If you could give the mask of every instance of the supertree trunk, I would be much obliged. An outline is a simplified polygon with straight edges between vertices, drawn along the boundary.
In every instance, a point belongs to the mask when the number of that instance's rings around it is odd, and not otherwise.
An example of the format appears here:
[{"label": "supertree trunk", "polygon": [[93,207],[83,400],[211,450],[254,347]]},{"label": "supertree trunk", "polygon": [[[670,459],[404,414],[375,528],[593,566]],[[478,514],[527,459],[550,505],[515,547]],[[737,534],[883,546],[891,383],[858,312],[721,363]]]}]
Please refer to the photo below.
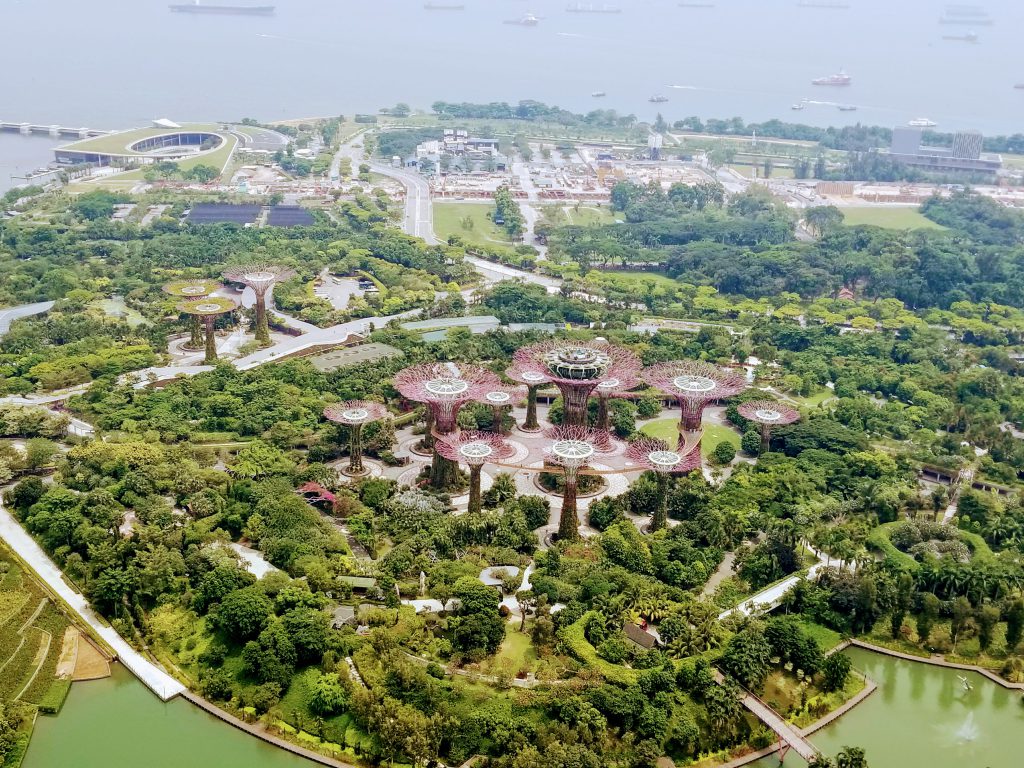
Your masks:
[{"label": "supertree trunk", "polygon": [[667,517],[668,501],[667,497],[668,475],[663,473],[657,473],[657,500],[650,527],[651,532],[663,529],[667,526]]},{"label": "supertree trunk", "polygon": [[598,396],[597,424],[597,429],[608,431],[610,426],[610,419],[609,402],[607,397]]},{"label": "supertree trunk", "polygon": [[590,395],[596,385],[588,386],[568,386],[558,386],[563,396],[564,412],[563,423],[567,426],[587,427],[587,408]]},{"label": "supertree trunk", "polygon": [[436,489],[441,490],[445,490],[453,488],[458,484],[458,464],[435,453],[432,460],[430,475],[430,484]]},{"label": "supertree trunk", "polygon": [[349,473],[355,475],[362,474],[364,470],[362,458],[362,424],[352,424],[350,427],[350,458],[348,468]]},{"label": "supertree trunk", "polygon": [[526,417],[522,427],[527,430],[539,430],[539,424],[537,410],[537,399],[539,386],[529,386],[528,392]]},{"label": "supertree trunk", "polygon": [[193,315],[190,319],[190,332],[191,336],[189,344],[190,347],[197,350],[204,345],[204,340],[201,322],[198,316]]},{"label": "supertree trunk", "polygon": [[500,435],[503,431],[503,422],[505,411],[503,406],[492,406],[492,432]]},{"label": "supertree trunk", "polygon": [[265,345],[270,343],[269,328],[266,310],[265,293],[257,293],[255,304],[256,323],[255,332],[255,337],[258,342]]},{"label": "supertree trunk", "polygon": [[215,341],[214,324],[215,318],[211,315],[204,317],[205,327],[205,363],[214,363],[217,359],[217,353]]},{"label": "supertree trunk", "polygon": [[761,442],[760,454],[762,455],[770,451],[771,426],[767,424],[763,424],[760,426]]},{"label": "supertree trunk", "polygon": [[567,471],[564,476],[565,483],[558,532],[558,540],[563,541],[579,540],[577,502],[578,478],[576,473]]},{"label": "supertree trunk", "polygon": [[681,402],[681,425],[683,430],[689,432],[694,432],[700,430],[703,412],[705,403],[683,399]]},{"label": "supertree trunk", "polygon": [[481,512],[481,485],[482,465],[474,464],[470,464],[470,482],[468,509],[468,514],[476,514]]}]

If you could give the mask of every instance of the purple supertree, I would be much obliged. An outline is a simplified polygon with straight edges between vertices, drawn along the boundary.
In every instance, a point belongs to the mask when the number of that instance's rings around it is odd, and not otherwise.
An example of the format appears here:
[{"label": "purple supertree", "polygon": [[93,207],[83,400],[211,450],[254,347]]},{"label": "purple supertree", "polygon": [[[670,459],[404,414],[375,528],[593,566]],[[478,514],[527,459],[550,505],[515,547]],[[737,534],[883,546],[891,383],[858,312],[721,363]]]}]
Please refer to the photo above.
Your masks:
[{"label": "purple supertree", "polygon": [[481,475],[482,467],[485,463],[500,462],[510,458],[516,450],[498,434],[476,431],[460,431],[439,438],[435,444],[436,451],[449,461],[468,464],[470,471],[468,512],[472,514],[481,512]]},{"label": "purple supertree", "polygon": [[384,405],[375,402],[355,400],[332,405],[325,408],[323,413],[325,418],[335,423],[344,425],[349,428],[350,441],[349,448],[349,465],[344,472],[351,476],[359,476],[365,473],[362,458],[362,427],[366,424],[388,417],[388,410]]},{"label": "purple supertree", "polygon": [[198,317],[203,323],[205,327],[205,356],[204,361],[209,364],[215,362],[217,358],[214,331],[214,323],[217,316],[230,312],[237,308],[237,304],[233,299],[213,296],[184,302],[178,306],[179,311]]},{"label": "purple supertree", "polygon": [[[459,366],[453,363],[427,363],[412,366],[401,371],[395,376],[394,386],[406,399],[427,405],[428,418],[427,431],[429,439],[428,445],[434,447],[435,438],[455,432],[458,413],[462,406],[470,402],[479,401],[486,392],[500,388],[501,382],[496,374],[479,366]],[[431,470],[431,484],[437,488],[446,488],[453,484],[457,466],[438,454],[435,449]]]},{"label": "purple supertree", "polygon": [[551,441],[551,445],[545,449],[546,462],[562,467],[564,478],[564,486],[558,533],[559,540],[571,540],[579,538],[577,503],[578,482],[580,472],[598,452],[606,450],[613,439],[607,432],[576,425],[551,427],[544,435]]},{"label": "purple supertree", "polygon": [[491,406],[493,421],[492,431],[498,434],[502,434],[502,423],[507,410],[522,400],[525,393],[525,388],[514,386],[501,385],[485,392],[479,403]]},{"label": "purple supertree", "polygon": [[621,377],[605,379],[593,390],[598,402],[597,428],[610,431],[610,419],[609,400],[613,397],[617,398],[626,396],[628,392],[638,386],[640,382],[638,373],[625,374]]},{"label": "purple supertree", "polygon": [[744,418],[759,425],[761,436],[761,453],[768,451],[772,427],[791,424],[800,419],[800,413],[795,409],[772,400],[756,400],[743,403],[737,407],[738,413]]},{"label": "purple supertree", "polygon": [[684,433],[698,432],[701,428],[701,420],[704,408],[713,401],[733,396],[744,390],[748,386],[743,376],[702,361],[684,360],[657,364],[643,370],[640,375],[646,383],[679,400],[681,408],[680,435],[680,445],[685,440]]},{"label": "purple supertree", "polygon": [[548,376],[534,370],[524,370],[516,366],[512,366],[505,373],[510,379],[526,386],[527,390],[527,408],[525,420],[520,426],[521,430],[528,432],[538,432],[541,428],[539,424],[537,412],[537,393],[540,388],[550,383],[551,379]]},{"label": "purple supertree", "polygon": [[625,454],[627,458],[646,469],[656,473],[658,484],[656,506],[650,526],[651,531],[659,530],[667,526],[667,483],[669,475],[685,473],[701,468],[700,450],[686,452],[670,450],[667,442],[654,438],[644,437],[630,443]]},{"label": "purple supertree", "polygon": [[287,280],[295,276],[296,272],[290,268],[270,263],[257,262],[227,267],[222,273],[224,278],[231,282],[240,283],[252,289],[256,297],[255,304],[256,319],[255,336],[256,340],[262,344],[269,344],[270,340],[265,298],[267,293],[275,283]]},{"label": "purple supertree", "polygon": [[603,382],[613,379],[622,380],[636,374],[642,366],[639,360],[630,350],[601,341],[552,340],[519,349],[514,356],[515,367],[524,372],[531,372],[544,376],[558,387],[563,397],[566,425],[585,426],[587,422],[587,403],[594,390]]}]

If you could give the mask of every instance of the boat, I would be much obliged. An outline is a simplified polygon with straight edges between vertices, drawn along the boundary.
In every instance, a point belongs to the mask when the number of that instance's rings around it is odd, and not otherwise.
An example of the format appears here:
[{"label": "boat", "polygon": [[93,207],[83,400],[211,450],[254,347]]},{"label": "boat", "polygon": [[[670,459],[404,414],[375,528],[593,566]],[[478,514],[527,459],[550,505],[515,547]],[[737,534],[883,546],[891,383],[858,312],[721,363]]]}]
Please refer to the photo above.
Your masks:
[{"label": "boat", "polygon": [[939,24],[956,25],[989,26],[993,25],[993,20],[989,18],[961,17],[942,16],[939,20]]},{"label": "boat", "polygon": [[463,4],[449,4],[427,3],[423,6],[425,10],[436,11],[463,11],[467,7]]},{"label": "boat", "polygon": [[845,104],[839,104],[838,107],[839,111],[848,112],[855,111],[859,108],[855,105]]},{"label": "boat", "polygon": [[189,4],[172,4],[168,6],[171,12],[180,13],[217,15],[274,15],[275,6],[229,5],[205,5],[196,0]]},{"label": "boat", "polygon": [[524,14],[524,16],[517,20],[509,20],[504,23],[506,24],[524,26],[532,27],[538,25],[540,20],[537,16],[531,13]]},{"label": "boat", "polygon": [[591,94],[592,97],[597,98],[605,97],[607,95],[606,92],[602,91],[596,91]]},{"label": "boat", "polygon": [[853,79],[841,69],[840,72],[826,77],[817,78],[811,81],[812,84],[818,86],[849,86]]},{"label": "boat", "polygon": [[795,103],[791,105],[791,109],[795,111],[799,111],[804,109],[806,105],[804,103],[800,102],[801,103]]},{"label": "boat", "polygon": [[934,127],[938,124],[937,123],[925,117],[920,117],[908,121],[908,126],[913,127],[929,128]]},{"label": "boat", "polygon": [[576,3],[568,6],[566,10],[571,13],[617,14],[621,13],[622,9],[616,6],[608,5],[596,6],[592,4]]},{"label": "boat", "polygon": [[648,101],[651,103],[664,103],[669,101],[668,97],[661,95],[655,95],[650,97]]},{"label": "boat", "polygon": [[968,32],[963,35],[943,35],[941,39],[949,41],[959,41],[973,43],[977,43],[980,37],[974,32]]}]

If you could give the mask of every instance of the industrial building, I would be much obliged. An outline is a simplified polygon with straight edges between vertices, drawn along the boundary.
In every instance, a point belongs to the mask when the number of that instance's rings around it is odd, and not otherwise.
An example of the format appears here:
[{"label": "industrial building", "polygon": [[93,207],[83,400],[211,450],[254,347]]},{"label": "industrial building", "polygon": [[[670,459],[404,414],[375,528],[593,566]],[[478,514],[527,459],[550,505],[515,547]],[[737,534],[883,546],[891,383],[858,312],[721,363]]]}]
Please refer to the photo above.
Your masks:
[{"label": "industrial building", "polygon": [[986,174],[995,174],[1002,168],[1002,157],[997,154],[983,152],[983,135],[977,131],[959,131],[954,134],[952,148],[922,146],[922,129],[917,127],[895,127],[893,133],[889,154],[893,160],[903,164],[940,172],[966,172]]}]

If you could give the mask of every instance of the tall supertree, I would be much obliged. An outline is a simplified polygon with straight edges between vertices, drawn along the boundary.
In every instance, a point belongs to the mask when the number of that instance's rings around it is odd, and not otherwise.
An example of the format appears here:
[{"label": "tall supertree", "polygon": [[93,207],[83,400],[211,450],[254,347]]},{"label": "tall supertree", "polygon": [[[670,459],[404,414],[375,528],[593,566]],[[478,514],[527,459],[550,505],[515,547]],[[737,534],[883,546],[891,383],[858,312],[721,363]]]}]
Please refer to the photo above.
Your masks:
[{"label": "tall supertree", "polygon": [[562,467],[563,472],[564,486],[558,533],[559,540],[571,540],[579,538],[578,526],[577,495],[580,470],[584,468],[598,452],[606,450],[612,439],[606,431],[590,429],[581,425],[551,427],[544,435],[551,441],[551,445],[545,449],[545,462]]},{"label": "tall supertree", "polygon": [[558,387],[563,397],[566,425],[585,426],[587,422],[587,403],[594,390],[603,382],[613,379],[622,380],[635,374],[642,367],[639,359],[628,349],[601,341],[553,340],[518,349],[514,356],[515,367],[525,372],[532,372],[544,376]]},{"label": "tall supertree", "polygon": [[609,378],[603,381],[595,388],[594,393],[597,399],[598,405],[597,421],[596,425],[598,429],[610,430],[610,415],[609,402],[611,398],[622,397],[641,383],[637,372],[630,374],[623,374],[623,378]]},{"label": "tall supertree", "polygon": [[539,389],[552,381],[547,376],[534,370],[524,370],[516,366],[512,366],[505,372],[510,379],[526,386],[527,390],[527,408],[525,420],[518,428],[527,432],[537,432],[541,430],[538,419],[537,408],[537,394]]},{"label": "tall supertree", "polygon": [[502,431],[502,424],[506,411],[522,400],[524,393],[524,388],[513,386],[500,385],[499,387],[488,390],[478,402],[491,407],[493,425],[491,430],[499,435]]},{"label": "tall supertree", "polygon": [[436,451],[449,461],[468,464],[470,470],[468,514],[481,512],[481,477],[482,467],[485,463],[505,461],[515,453],[515,449],[498,434],[476,431],[460,431],[440,437],[435,444]]},{"label": "tall supertree", "polygon": [[237,309],[237,304],[233,299],[222,297],[209,297],[202,298],[184,302],[178,306],[179,311],[199,318],[205,326],[205,363],[212,363],[216,361],[217,355],[215,342],[214,325],[216,318],[220,315]]},{"label": "tall supertree", "polygon": [[643,370],[640,375],[648,384],[678,399],[681,407],[680,436],[680,446],[684,443],[686,433],[700,432],[703,410],[711,402],[736,395],[748,386],[742,375],[721,369],[707,362],[690,360],[683,360],[657,364]]},{"label": "tall supertree", "polygon": [[629,444],[626,453],[626,457],[642,467],[656,473],[658,489],[655,509],[650,526],[650,531],[657,531],[667,526],[668,478],[670,474],[684,473],[701,468],[700,451],[686,450],[676,451],[670,450],[667,443],[659,439],[644,437]]},{"label": "tall supertree", "polygon": [[349,450],[349,464],[345,473],[351,476],[358,476],[365,473],[362,458],[362,427],[366,424],[380,420],[388,416],[388,412],[385,406],[377,402],[355,400],[328,406],[323,412],[325,418],[335,423],[348,426],[350,439]]},{"label": "tall supertree", "polygon": [[[211,295],[223,286],[218,281],[205,279],[184,279],[165,284],[162,289],[165,293],[180,299],[197,299]],[[191,336],[189,346],[194,349],[198,349],[203,345],[202,328],[197,316],[191,315],[190,332]]]},{"label": "tall supertree", "polygon": [[256,318],[255,339],[262,344],[270,344],[269,329],[266,312],[266,295],[275,283],[287,280],[295,276],[295,271],[290,268],[270,263],[260,262],[254,262],[226,268],[223,272],[224,278],[231,282],[240,283],[252,289],[255,295],[255,306]]},{"label": "tall supertree", "polygon": [[[458,366],[453,363],[427,363],[409,367],[399,372],[394,379],[395,388],[408,400],[425,404],[428,410],[428,431],[432,437],[441,437],[455,431],[458,412],[466,403],[480,400],[486,392],[500,388],[501,382],[497,375],[479,366]],[[445,488],[452,485],[458,467],[436,452],[436,441],[432,441],[435,448],[431,470],[431,484],[436,488]]]},{"label": "tall supertree", "polygon": [[739,414],[747,420],[759,425],[761,436],[761,453],[766,452],[769,448],[772,427],[791,424],[800,419],[800,413],[795,409],[772,400],[756,400],[743,403],[736,408]]}]

